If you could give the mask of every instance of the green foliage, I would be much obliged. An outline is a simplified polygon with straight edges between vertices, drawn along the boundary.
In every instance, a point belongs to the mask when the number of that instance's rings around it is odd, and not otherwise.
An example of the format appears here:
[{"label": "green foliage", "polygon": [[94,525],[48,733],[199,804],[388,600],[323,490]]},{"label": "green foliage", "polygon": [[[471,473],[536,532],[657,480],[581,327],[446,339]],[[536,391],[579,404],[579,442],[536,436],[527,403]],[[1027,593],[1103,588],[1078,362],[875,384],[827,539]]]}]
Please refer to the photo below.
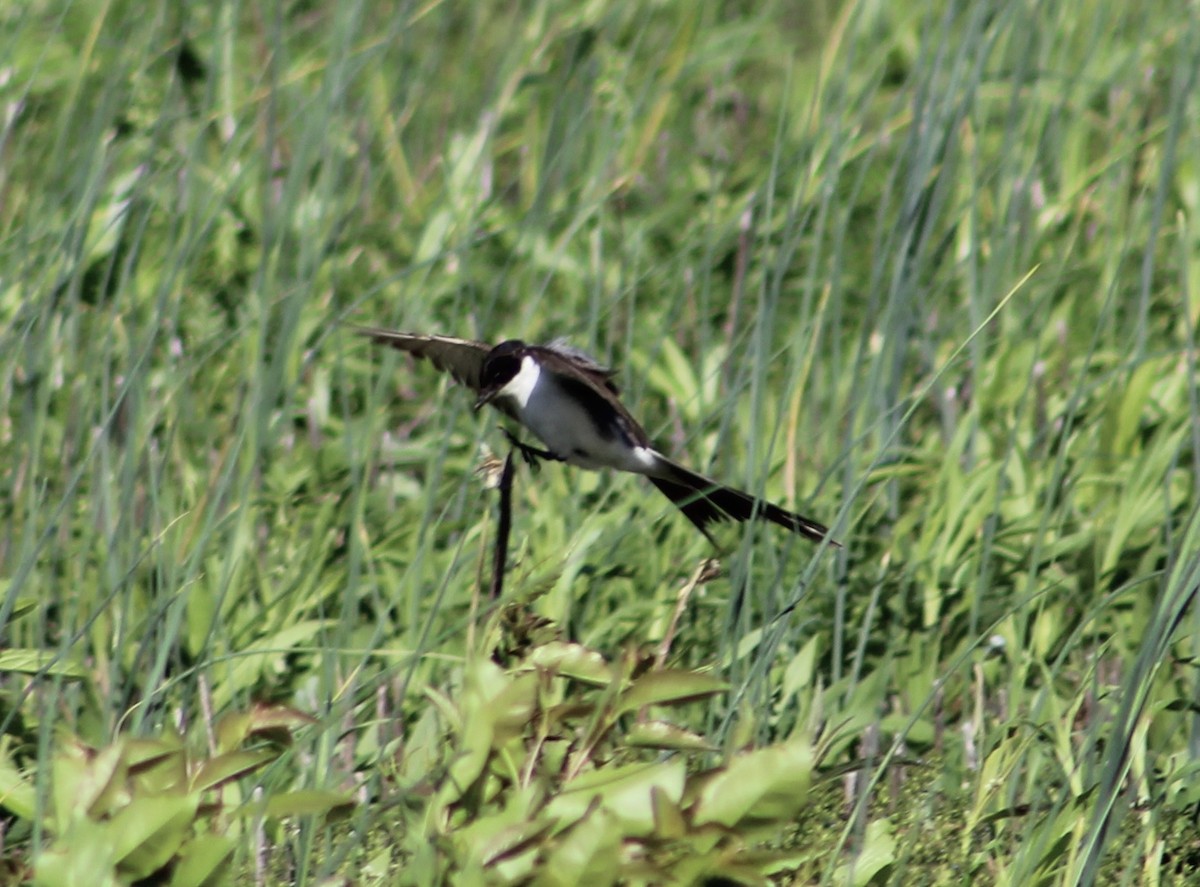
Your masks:
[{"label": "green foliage", "polygon": [[804,810],[818,760],[814,745],[800,737],[764,748],[733,751],[720,766],[704,766],[713,748],[703,737],[663,718],[726,690],[711,674],[654,665],[630,654],[610,666],[596,650],[548,639],[505,669],[485,657],[467,662],[452,693],[430,695],[433,705],[413,733],[418,739],[404,751],[421,762],[397,772],[405,808],[404,840],[395,848],[393,861],[404,883],[694,883],[705,878],[724,878],[739,883],[766,883],[767,875],[787,868],[795,855],[761,848]]},{"label": "green foliage", "polygon": [[[0,3],[0,742],[0,879],[18,880],[43,858],[72,871],[145,871],[163,857],[197,878],[214,850],[184,851],[207,835],[226,838],[231,881],[391,884],[402,871],[502,879],[506,872],[627,873],[635,850],[681,882],[718,869],[734,880],[821,883],[1185,883],[1194,878],[1200,624],[1200,391],[1197,387],[1200,13],[1193,4],[933,2],[408,4],[374,0],[319,4],[141,4],[123,0]],[[496,339],[566,337],[616,367],[624,399],[666,452],[833,525],[844,550],[818,550],[769,527],[721,527],[717,553],[640,480],[549,465],[535,478],[518,471],[507,600],[485,600],[494,504],[474,469],[504,438],[439,375],[346,333],[346,321]],[[163,743],[180,724],[211,727],[210,794],[264,797],[254,829],[193,799],[202,789],[138,795],[132,814],[117,808],[137,743]],[[260,704],[315,717],[266,765],[238,714]],[[64,841],[59,776],[109,811]],[[341,822],[305,816],[352,792],[359,802]],[[811,802],[780,832],[789,804],[779,784]],[[145,824],[100,848],[118,815]],[[163,755],[205,771],[194,750]]]},{"label": "green foliage", "polygon": [[[276,817],[327,813],[348,804],[347,798],[330,793],[296,792],[276,795],[266,800],[239,798],[236,781],[257,773],[280,756],[280,746],[261,744],[265,738],[286,739],[289,728],[310,723],[311,718],[284,708],[259,708],[226,716],[217,726],[217,753],[207,757],[193,753],[177,733],[158,739],[122,738],[99,750],[68,736],[60,737],[53,752],[49,782],[50,799],[41,824],[50,840],[32,862],[34,882],[45,887],[68,885],[120,885],[149,880],[178,886],[206,884],[226,866],[245,827],[239,822],[258,816]],[[0,747],[0,803],[25,820],[39,819],[36,778],[19,770],[10,747]],[[242,749],[249,740],[258,747]]]}]

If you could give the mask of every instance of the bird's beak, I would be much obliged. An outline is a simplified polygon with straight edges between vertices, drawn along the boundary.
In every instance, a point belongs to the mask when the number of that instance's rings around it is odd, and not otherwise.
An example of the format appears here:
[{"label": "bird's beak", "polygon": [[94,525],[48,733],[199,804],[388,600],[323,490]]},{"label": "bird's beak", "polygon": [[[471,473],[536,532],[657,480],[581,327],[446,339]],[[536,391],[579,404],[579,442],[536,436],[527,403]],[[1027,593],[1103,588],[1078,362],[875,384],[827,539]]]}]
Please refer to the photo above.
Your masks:
[{"label": "bird's beak", "polygon": [[492,402],[500,390],[493,387],[480,392],[478,397],[474,405],[474,410],[478,411],[484,406]]}]

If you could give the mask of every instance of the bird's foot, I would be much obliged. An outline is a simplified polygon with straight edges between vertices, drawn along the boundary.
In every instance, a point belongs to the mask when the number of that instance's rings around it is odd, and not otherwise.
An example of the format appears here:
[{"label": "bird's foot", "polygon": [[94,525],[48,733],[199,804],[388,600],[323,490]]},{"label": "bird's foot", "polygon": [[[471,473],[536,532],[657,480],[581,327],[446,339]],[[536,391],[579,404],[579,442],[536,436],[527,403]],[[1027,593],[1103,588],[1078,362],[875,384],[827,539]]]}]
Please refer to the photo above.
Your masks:
[{"label": "bird's foot", "polygon": [[560,457],[547,450],[531,446],[521,441],[511,432],[506,429],[502,429],[505,435],[513,446],[520,452],[524,460],[535,473],[540,469],[540,460],[557,461],[563,461]]}]

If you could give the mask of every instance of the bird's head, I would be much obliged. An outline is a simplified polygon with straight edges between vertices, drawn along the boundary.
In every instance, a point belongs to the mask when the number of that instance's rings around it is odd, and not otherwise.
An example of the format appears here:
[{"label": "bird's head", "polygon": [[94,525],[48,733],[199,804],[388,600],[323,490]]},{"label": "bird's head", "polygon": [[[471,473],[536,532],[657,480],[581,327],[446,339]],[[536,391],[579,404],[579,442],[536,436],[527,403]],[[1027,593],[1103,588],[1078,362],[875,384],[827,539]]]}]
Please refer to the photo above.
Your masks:
[{"label": "bird's head", "polygon": [[519,340],[507,340],[495,346],[485,358],[481,368],[479,394],[474,406],[476,410],[493,401],[516,376],[520,370],[526,344]]}]

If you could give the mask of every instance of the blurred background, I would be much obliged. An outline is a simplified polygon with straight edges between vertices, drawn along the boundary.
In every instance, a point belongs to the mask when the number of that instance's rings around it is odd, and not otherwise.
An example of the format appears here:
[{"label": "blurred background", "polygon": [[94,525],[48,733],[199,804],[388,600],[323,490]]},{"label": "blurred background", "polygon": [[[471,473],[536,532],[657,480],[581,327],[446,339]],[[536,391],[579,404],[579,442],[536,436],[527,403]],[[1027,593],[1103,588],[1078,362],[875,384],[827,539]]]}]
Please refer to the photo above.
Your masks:
[{"label": "blurred background", "polygon": [[[112,868],[112,884],[183,863],[183,849],[136,868],[120,855],[98,867],[62,807],[92,784],[95,828],[114,778],[86,768],[102,748],[137,772],[126,742],[140,736],[222,763],[221,798],[231,811],[259,796],[320,800],[195,829],[224,835],[218,871],[242,883],[368,883],[532,880],[565,844],[528,826],[524,856],[470,857],[462,827],[520,779],[501,776],[470,805],[446,784],[474,749],[495,764],[508,731],[530,737],[535,716],[472,738],[466,726],[541,649],[587,651],[632,680],[648,660],[720,681],[697,696],[673,690],[674,717],[713,767],[740,750],[806,741],[811,798],[771,840],[805,851],[758,878],[809,883],[1009,883],[1168,882],[1196,870],[1197,616],[1189,606],[1200,581],[1196,485],[1200,424],[1196,371],[1200,25],[1196,4],[942,2],[409,4],[404,2],[143,4],[116,0],[30,1],[0,10],[0,813],[8,877]],[[624,400],[663,449],[689,465],[830,524],[844,549],[820,549],[768,525],[720,527],[718,552],[638,478],[552,466],[516,473],[510,566],[503,601],[487,600],[497,501],[475,469],[507,446],[495,420],[438,372],[355,337],[352,323],[497,341],[566,339],[615,367]],[[272,712],[228,735],[271,750],[247,777],[219,725]],[[612,722],[613,751],[589,761],[598,773],[633,759],[613,737],[630,728],[632,705]],[[588,871],[588,883],[635,878],[615,861]],[[692,582],[709,556],[721,557],[716,578]]]}]

